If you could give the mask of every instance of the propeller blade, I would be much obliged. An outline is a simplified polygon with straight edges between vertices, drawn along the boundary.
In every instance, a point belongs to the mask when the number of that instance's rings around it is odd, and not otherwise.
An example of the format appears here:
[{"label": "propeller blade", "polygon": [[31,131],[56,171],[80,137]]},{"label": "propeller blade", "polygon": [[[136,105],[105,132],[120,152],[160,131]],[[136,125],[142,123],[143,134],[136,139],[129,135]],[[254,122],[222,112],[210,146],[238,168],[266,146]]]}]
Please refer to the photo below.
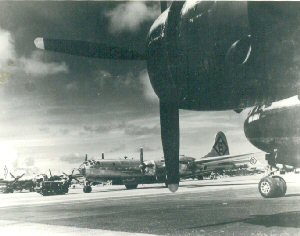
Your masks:
[{"label": "propeller blade", "polygon": [[160,1],[161,11],[161,13],[165,11],[167,8],[167,1]]},{"label": "propeller blade", "polygon": [[18,179],[22,178],[25,174],[24,172],[23,174],[17,177],[17,179]]},{"label": "propeller blade", "polygon": [[11,177],[15,179],[17,178],[10,172]]},{"label": "propeller blade", "polygon": [[179,110],[178,105],[175,101],[174,103],[170,102],[165,103],[165,102],[160,101],[160,111],[161,133],[162,143],[164,154],[166,170],[167,178],[167,182],[169,190],[173,192],[177,191],[179,184]]},{"label": "propeller blade", "polygon": [[50,168],[49,171],[50,175],[52,178],[52,174]]},{"label": "propeller blade", "polygon": [[70,176],[64,172],[61,173],[65,174],[63,175]]},{"label": "propeller blade", "polygon": [[75,170],[73,169],[71,173],[72,176]]},{"label": "propeller blade", "polygon": [[45,50],[52,51],[69,54],[73,55],[89,57],[105,59],[124,60],[144,60],[146,59],[145,55],[138,52],[130,49],[107,45],[103,43],[98,43],[76,40],[54,39],[40,38],[36,38],[34,41],[35,46],[40,49]]}]

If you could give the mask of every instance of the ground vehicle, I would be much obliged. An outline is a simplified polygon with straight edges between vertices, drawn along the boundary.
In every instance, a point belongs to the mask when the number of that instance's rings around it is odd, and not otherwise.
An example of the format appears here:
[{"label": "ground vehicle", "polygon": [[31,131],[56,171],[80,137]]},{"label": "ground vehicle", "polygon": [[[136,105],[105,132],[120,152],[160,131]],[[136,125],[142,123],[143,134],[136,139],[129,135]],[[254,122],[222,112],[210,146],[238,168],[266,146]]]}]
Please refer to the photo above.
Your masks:
[{"label": "ground vehicle", "polygon": [[63,176],[51,176],[49,179],[47,175],[40,175],[36,180],[36,184],[35,191],[39,193],[44,196],[49,195],[63,194],[68,193],[69,186],[69,182],[68,179]]}]

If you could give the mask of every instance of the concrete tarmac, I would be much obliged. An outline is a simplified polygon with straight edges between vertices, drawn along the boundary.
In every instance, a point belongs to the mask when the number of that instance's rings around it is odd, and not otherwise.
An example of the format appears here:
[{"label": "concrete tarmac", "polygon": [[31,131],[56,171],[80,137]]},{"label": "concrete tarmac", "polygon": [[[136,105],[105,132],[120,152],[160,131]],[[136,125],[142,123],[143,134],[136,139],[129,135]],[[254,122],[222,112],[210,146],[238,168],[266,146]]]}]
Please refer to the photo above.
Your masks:
[{"label": "concrete tarmac", "polygon": [[114,186],[94,187],[92,193],[88,194],[83,193],[81,189],[70,189],[69,194],[43,197],[37,193],[24,193],[0,194],[0,235],[124,235],[241,235],[300,235],[300,175],[289,174],[285,176],[288,186],[287,195],[283,198],[263,199],[258,192],[257,185],[261,175],[238,177],[229,177],[216,180],[188,181],[182,182],[179,190],[175,194],[170,192],[161,184],[143,185],[134,190],[126,190],[124,186]]}]

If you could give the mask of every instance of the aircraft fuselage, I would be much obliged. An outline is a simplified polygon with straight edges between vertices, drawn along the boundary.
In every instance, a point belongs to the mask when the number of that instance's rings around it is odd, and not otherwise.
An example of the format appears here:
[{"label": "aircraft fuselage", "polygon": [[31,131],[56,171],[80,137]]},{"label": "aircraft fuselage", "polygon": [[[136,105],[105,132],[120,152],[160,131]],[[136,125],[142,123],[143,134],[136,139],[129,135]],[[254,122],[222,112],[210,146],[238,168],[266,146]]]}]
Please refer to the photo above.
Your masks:
[{"label": "aircraft fuselage", "polygon": [[296,96],[291,98],[275,103],[268,107],[264,106],[254,108],[248,116],[244,124],[244,131],[247,138],[254,146],[268,153],[277,152],[276,163],[285,164],[299,167],[300,165],[300,102]]},{"label": "aircraft fuselage", "polygon": [[91,161],[87,161],[84,168],[80,171],[85,177],[87,181],[92,182],[99,183],[111,180],[113,184],[121,184],[119,185],[130,183],[136,183],[136,184],[164,182],[165,178],[163,174],[156,170],[163,164],[159,165],[160,161],[154,162],[156,163],[152,167],[154,170],[150,172],[150,171],[143,173],[140,166],[141,162],[138,160],[93,160]]}]

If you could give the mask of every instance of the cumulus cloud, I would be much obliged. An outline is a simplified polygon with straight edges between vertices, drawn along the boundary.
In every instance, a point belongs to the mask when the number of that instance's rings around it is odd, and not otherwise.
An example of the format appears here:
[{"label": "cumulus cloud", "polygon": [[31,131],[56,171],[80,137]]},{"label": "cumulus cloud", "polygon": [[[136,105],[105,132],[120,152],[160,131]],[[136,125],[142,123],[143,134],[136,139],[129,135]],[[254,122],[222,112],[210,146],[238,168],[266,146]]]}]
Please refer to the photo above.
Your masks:
[{"label": "cumulus cloud", "polygon": [[0,66],[1,68],[10,64],[15,57],[15,52],[14,43],[13,39],[11,35],[8,31],[5,31],[0,28]]},{"label": "cumulus cloud", "polygon": [[24,73],[31,76],[36,77],[51,75],[61,73],[68,73],[68,68],[65,62],[58,63],[50,62],[44,62],[42,57],[42,53],[38,52],[34,52],[30,57],[19,57],[16,55],[14,39],[9,31],[4,30],[0,28],[0,82],[3,82],[3,80],[7,80],[11,75],[18,72],[20,73]]},{"label": "cumulus cloud", "polygon": [[85,132],[92,133],[100,133],[109,131],[109,127],[107,126],[91,126],[85,125],[84,127],[83,125],[83,129]]},{"label": "cumulus cloud", "polygon": [[44,76],[56,74],[61,73],[67,73],[68,69],[65,62],[60,63],[48,62],[43,62],[41,57],[41,53],[37,52],[34,52],[31,56],[30,58],[21,57],[19,61],[20,61],[21,68],[23,69],[26,74],[33,76]]},{"label": "cumulus cloud", "polygon": [[79,164],[83,162],[85,158],[85,155],[77,153],[72,153],[70,154],[64,155],[59,158],[61,162],[62,161],[65,162],[72,164],[76,163]]},{"label": "cumulus cloud", "polygon": [[144,2],[127,2],[119,5],[115,8],[107,13],[106,15],[109,19],[110,23],[109,24],[109,29],[111,33],[118,33],[126,31],[131,31],[131,32],[135,31],[139,29],[142,23],[157,18],[160,13],[159,4],[148,4]]},{"label": "cumulus cloud", "polygon": [[125,134],[130,135],[138,136],[145,135],[150,135],[154,134],[155,135],[159,135],[160,131],[160,127],[158,126],[146,127],[146,126],[128,125],[125,129]]},{"label": "cumulus cloud", "polygon": [[110,122],[103,125],[98,125],[94,126],[86,125],[83,126],[83,130],[87,133],[104,133],[108,132],[112,130],[119,129],[123,129],[125,127],[125,123],[123,122]]}]

